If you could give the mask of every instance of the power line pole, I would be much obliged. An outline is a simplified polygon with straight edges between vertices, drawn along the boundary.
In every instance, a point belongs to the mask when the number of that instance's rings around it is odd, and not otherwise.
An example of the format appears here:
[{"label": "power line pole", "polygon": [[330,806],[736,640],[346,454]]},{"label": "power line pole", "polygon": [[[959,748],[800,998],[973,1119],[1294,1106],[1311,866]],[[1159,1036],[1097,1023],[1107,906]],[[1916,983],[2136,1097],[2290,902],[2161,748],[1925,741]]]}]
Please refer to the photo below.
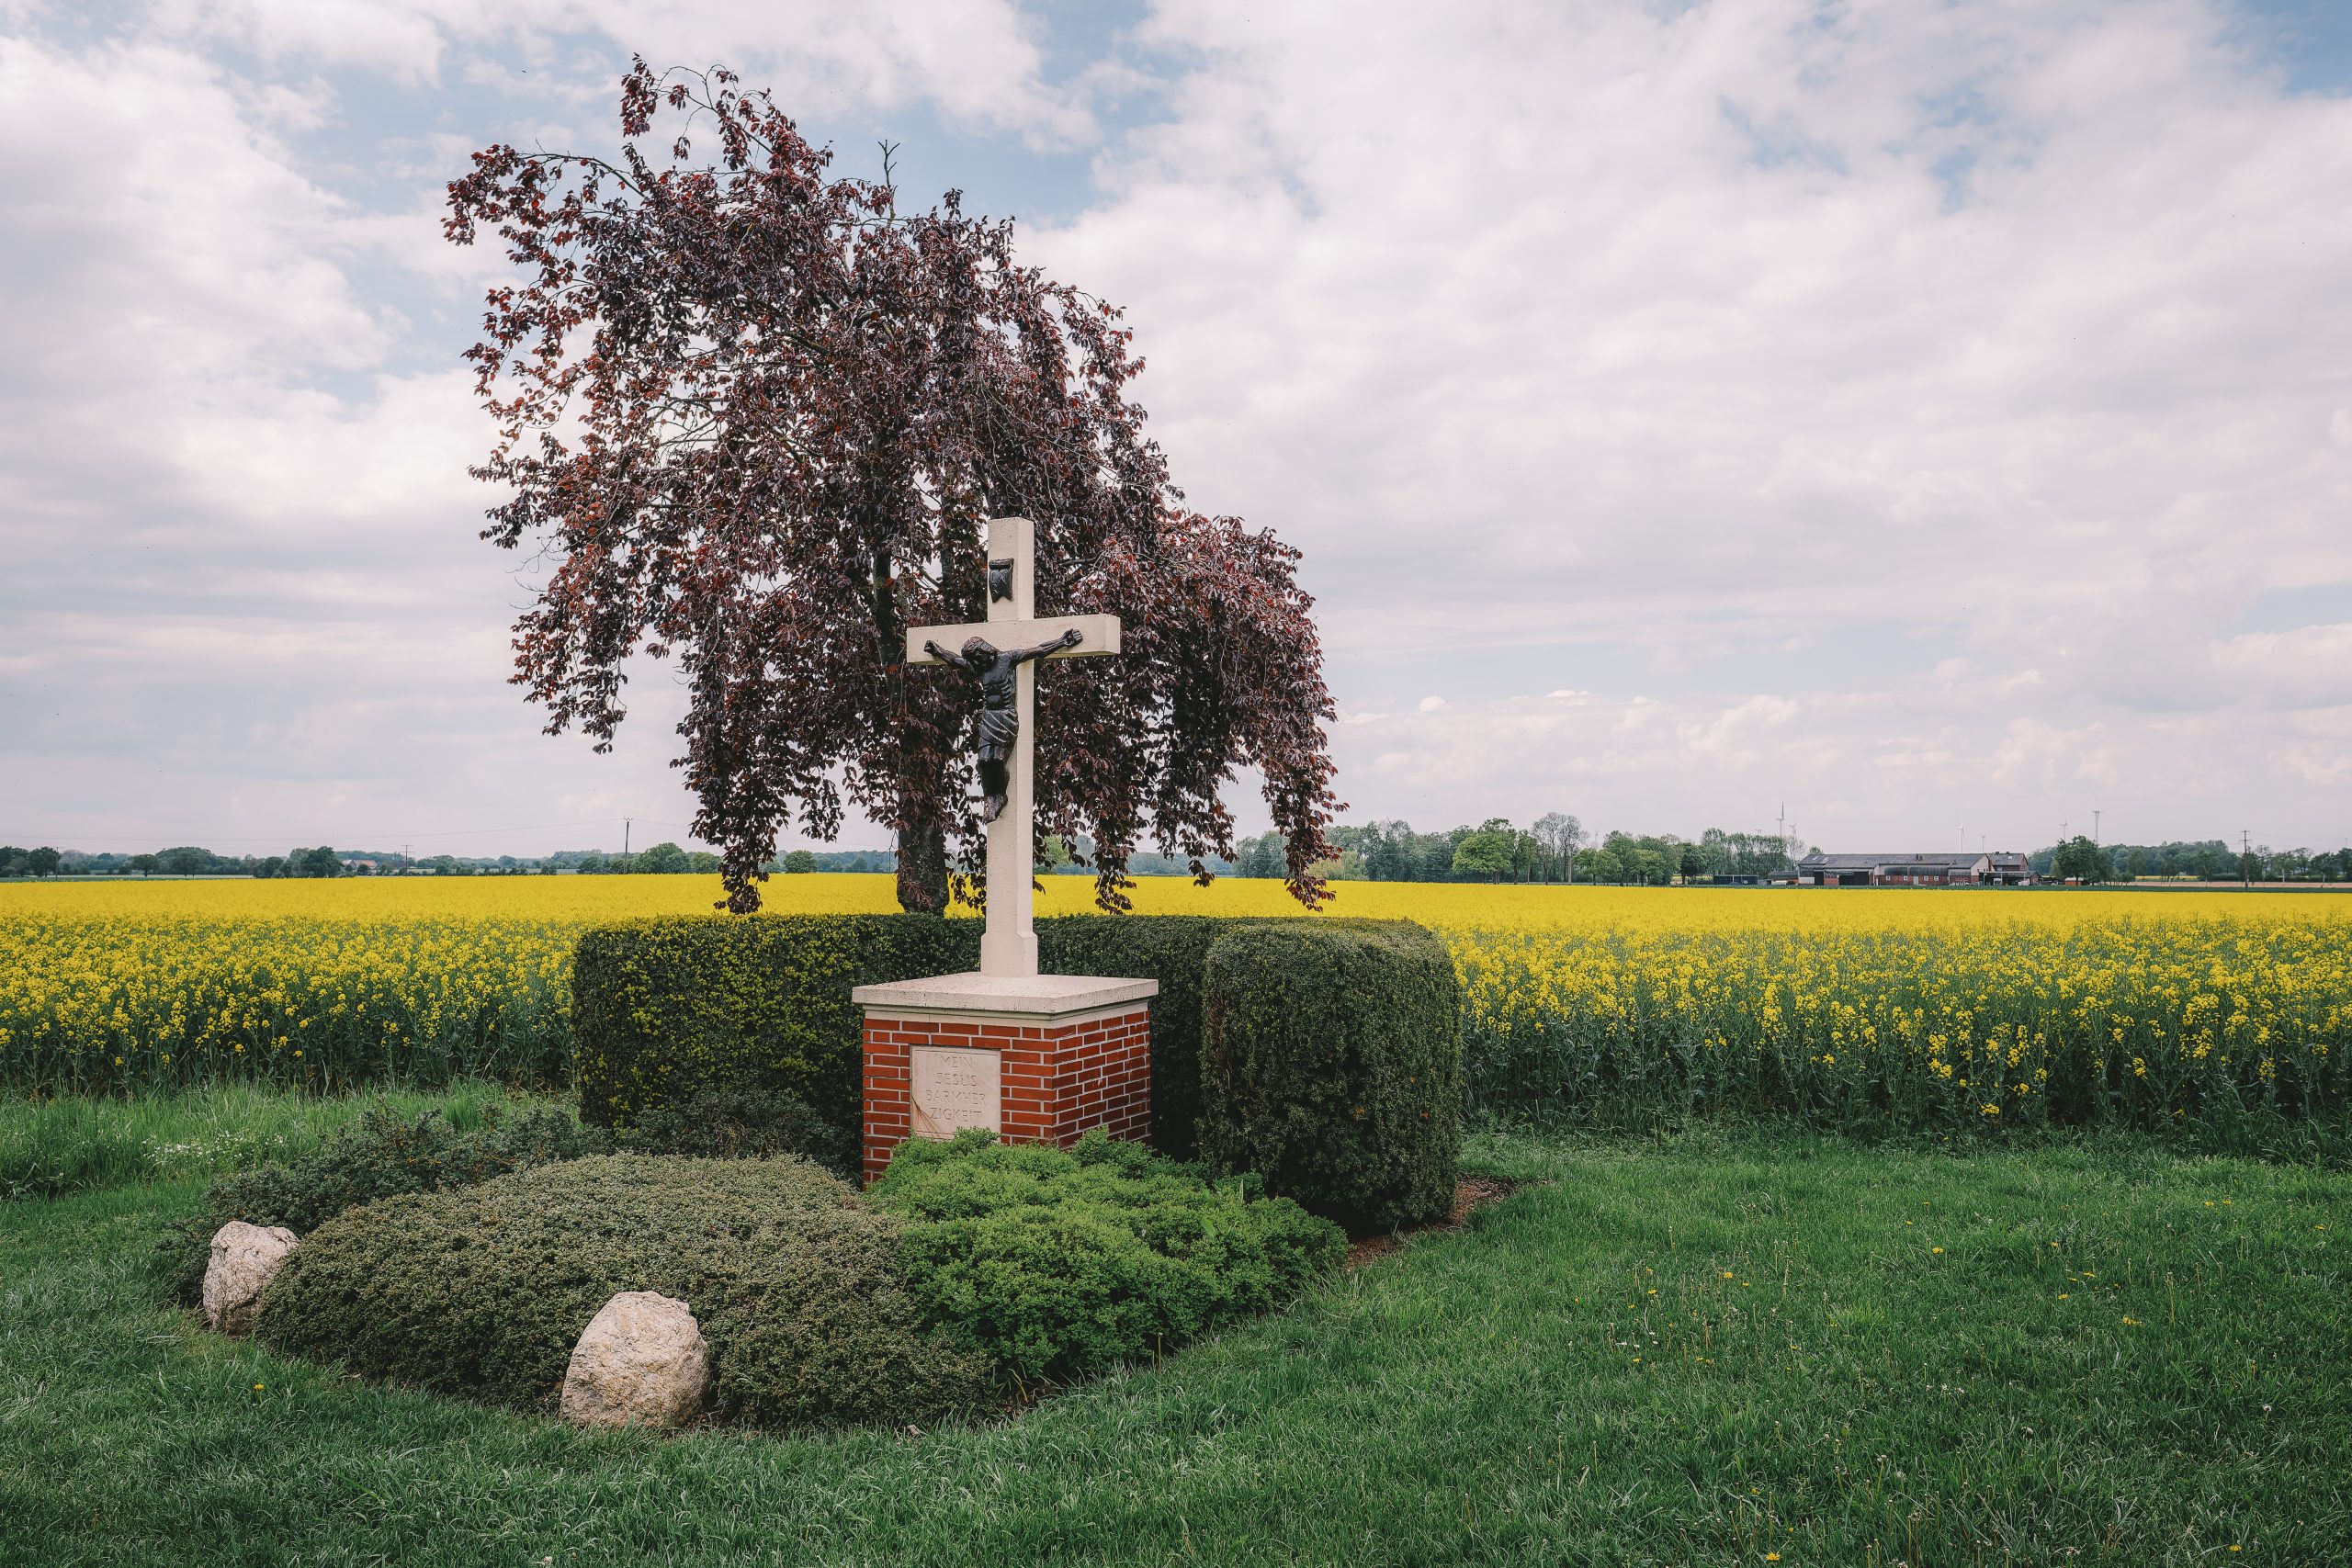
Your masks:
[{"label": "power line pole", "polygon": [[2242,849],[2241,863],[2242,883],[2245,888],[2250,891],[2252,862],[2250,847],[2250,831],[2242,828]]},{"label": "power line pole", "polygon": [[2100,819],[2103,812],[2098,808],[2094,808],[2094,829],[2093,840],[2095,845],[2100,842]]},{"label": "power line pole", "polygon": [[629,853],[630,832],[633,819],[625,817],[624,859],[628,858]]}]

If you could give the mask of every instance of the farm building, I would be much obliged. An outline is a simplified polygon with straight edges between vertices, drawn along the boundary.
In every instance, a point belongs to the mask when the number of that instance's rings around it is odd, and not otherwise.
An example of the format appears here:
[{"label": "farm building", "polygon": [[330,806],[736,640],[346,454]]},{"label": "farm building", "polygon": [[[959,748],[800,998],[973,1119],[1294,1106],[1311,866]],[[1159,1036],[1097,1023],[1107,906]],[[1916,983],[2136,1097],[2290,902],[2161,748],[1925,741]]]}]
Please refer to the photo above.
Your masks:
[{"label": "farm building", "polygon": [[1859,854],[1810,853],[1797,862],[1795,881],[1801,886],[2026,886],[2037,880],[2025,854],[2005,852],[1936,852]]}]

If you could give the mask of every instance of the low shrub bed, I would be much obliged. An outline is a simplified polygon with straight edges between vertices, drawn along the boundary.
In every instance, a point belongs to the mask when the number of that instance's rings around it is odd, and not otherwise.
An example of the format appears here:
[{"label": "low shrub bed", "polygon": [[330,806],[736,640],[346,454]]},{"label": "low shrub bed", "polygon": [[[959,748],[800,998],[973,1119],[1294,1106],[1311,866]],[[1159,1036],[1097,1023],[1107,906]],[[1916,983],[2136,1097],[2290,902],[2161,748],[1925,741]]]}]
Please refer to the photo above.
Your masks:
[{"label": "low shrub bed", "polygon": [[485,1106],[481,1128],[460,1131],[433,1111],[410,1118],[374,1107],[327,1140],[317,1153],[300,1160],[259,1167],[227,1177],[209,1188],[203,1212],[175,1227],[163,1244],[171,1256],[173,1292],[183,1302],[194,1303],[208,1262],[210,1239],[220,1226],[235,1219],[264,1226],[284,1226],[303,1237],[345,1211],[382,1199],[471,1186],[514,1170],[610,1150],[612,1135],[547,1106],[504,1114]]},{"label": "low shrub bed", "polygon": [[586,1125],[551,1106],[503,1112],[494,1105],[481,1108],[481,1127],[460,1130],[432,1111],[409,1118],[375,1107],[331,1136],[311,1156],[238,1172],[210,1186],[203,1211],[167,1235],[174,1293],[186,1303],[196,1301],[214,1232],[232,1220],[288,1228],[301,1236],[353,1207],[393,1196],[465,1189],[518,1169],[616,1151],[722,1158],[804,1155],[838,1172],[853,1168],[857,1147],[795,1096],[780,1092],[703,1088],[680,1105],[644,1115],[637,1126],[617,1132]]},{"label": "low shrub bed", "polygon": [[793,1094],[780,1090],[705,1085],[677,1103],[640,1112],[634,1125],[616,1130],[613,1139],[619,1148],[633,1152],[717,1158],[763,1158],[785,1155],[801,1155],[843,1177],[858,1172],[861,1150],[854,1131],[839,1127]]},{"label": "low shrub bed", "polygon": [[303,1238],[265,1295],[257,1336],[277,1349],[342,1361],[356,1371],[431,1390],[551,1410],[582,1329],[614,1293],[651,1290],[688,1303],[712,1348],[718,1414],[755,1423],[815,1424],[882,1418],[918,1420],[983,1400],[989,1385],[988,1361],[959,1338],[924,1321],[900,1258],[899,1225],[888,1216],[853,1203],[842,1180],[804,1159],[718,1160],[605,1155],[526,1169],[469,1189],[399,1197],[350,1211]]},{"label": "low shrub bed", "polygon": [[277,1349],[341,1361],[365,1375],[540,1411],[553,1408],[578,1336],[606,1300],[621,1291],[655,1291],[687,1303],[712,1348],[717,1416],[764,1426],[926,1421],[956,1410],[993,1406],[1163,1348],[1288,1300],[1344,1252],[1338,1228],[1238,1179],[1221,1182],[1097,1133],[1068,1153],[967,1133],[951,1145],[910,1144],[867,1196],[800,1156],[736,1161],[612,1154],[544,1162],[469,1187],[407,1193],[348,1209],[303,1237],[265,1294],[257,1335]]},{"label": "low shrub bed", "polygon": [[1114,1142],[1098,1128],[1069,1151],[996,1142],[986,1131],[967,1131],[947,1145],[917,1140],[902,1146],[867,1198],[903,1220],[911,1287],[930,1320],[953,1325],[1022,1384],[1066,1381],[1187,1339],[1231,1320],[1277,1306],[1340,1258],[1346,1245],[1340,1230],[1285,1200],[1265,1200],[1246,1179],[1215,1183],[1135,1144]]}]

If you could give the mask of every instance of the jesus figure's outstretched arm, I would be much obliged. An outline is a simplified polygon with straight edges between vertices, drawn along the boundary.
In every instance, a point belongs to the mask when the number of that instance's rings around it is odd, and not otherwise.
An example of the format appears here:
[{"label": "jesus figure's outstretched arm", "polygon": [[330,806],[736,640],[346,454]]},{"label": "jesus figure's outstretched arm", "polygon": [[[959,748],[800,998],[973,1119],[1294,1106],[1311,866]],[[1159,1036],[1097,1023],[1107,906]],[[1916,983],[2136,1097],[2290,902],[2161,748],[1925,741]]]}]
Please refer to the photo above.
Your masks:
[{"label": "jesus figure's outstretched arm", "polygon": [[1015,650],[1012,657],[1016,664],[1035,660],[1079,645],[1082,640],[1082,634],[1076,628],[1069,628],[1058,637],[1032,649]]}]

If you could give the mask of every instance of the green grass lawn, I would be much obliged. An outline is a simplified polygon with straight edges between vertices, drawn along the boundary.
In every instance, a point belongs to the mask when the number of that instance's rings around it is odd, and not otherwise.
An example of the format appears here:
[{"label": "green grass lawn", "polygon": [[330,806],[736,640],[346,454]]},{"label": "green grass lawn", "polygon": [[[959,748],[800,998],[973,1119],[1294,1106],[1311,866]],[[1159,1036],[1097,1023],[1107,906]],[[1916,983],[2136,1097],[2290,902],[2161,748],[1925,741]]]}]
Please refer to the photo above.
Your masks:
[{"label": "green grass lawn", "polygon": [[[69,1097],[48,1100],[0,1100],[0,1200],[58,1196],[141,1181],[227,1173],[258,1164],[295,1159],[314,1152],[325,1136],[375,1105],[409,1117],[437,1109],[460,1128],[475,1125],[484,1106],[522,1105],[537,1101],[489,1084],[465,1083],[435,1092],[384,1089],[352,1095],[310,1096],[250,1085],[225,1084],[168,1095],[128,1100]],[[570,1106],[571,1100],[537,1096],[537,1100]]]},{"label": "green grass lawn", "polygon": [[210,1337],[155,1298],[150,1251],[159,1224],[193,1207],[193,1180],[0,1205],[0,1553],[6,1563],[1274,1562],[1900,1563],[2352,1562],[2352,1393],[2344,1244],[2350,1177],[2105,1145],[1946,1156],[1761,1134],[1611,1145],[1478,1140],[1474,1167],[1534,1182],[1455,1234],[1430,1235],[1328,1284],[1294,1310],[1059,1398],[1017,1420],[932,1432],[802,1437],[600,1435],[380,1387]]}]

